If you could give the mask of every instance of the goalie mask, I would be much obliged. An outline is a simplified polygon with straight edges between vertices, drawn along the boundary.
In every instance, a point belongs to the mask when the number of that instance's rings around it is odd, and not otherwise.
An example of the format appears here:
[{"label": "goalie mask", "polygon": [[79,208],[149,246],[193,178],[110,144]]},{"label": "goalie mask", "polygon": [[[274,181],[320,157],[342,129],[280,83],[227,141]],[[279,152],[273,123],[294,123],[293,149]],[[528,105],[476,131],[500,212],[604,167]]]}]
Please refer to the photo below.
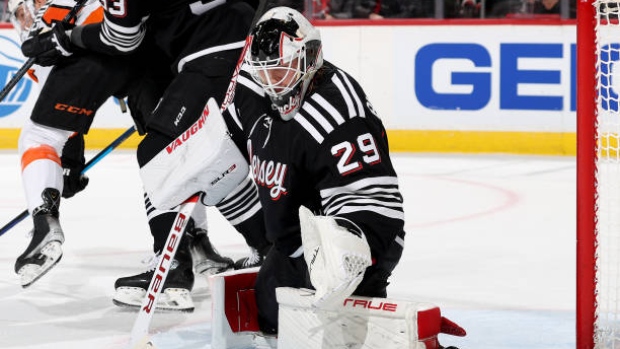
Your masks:
[{"label": "goalie mask", "polygon": [[9,0],[7,8],[8,8],[11,23],[17,32],[22,42],[28,38],[30,32],[34,25],[36,9],[33,0]]},{"label": "goalie mask", "polygon": [[246,60],[253,78],[264,90],[279,112],[282,119],[287,121],[293,118],[303,103],[303,97],[306,92],[315,73],[323,65],[321,40],[319,31],[300,13],[292,9],[284,7],[276,7],[265,13],[260,19],[252,31],[250,53]]}]

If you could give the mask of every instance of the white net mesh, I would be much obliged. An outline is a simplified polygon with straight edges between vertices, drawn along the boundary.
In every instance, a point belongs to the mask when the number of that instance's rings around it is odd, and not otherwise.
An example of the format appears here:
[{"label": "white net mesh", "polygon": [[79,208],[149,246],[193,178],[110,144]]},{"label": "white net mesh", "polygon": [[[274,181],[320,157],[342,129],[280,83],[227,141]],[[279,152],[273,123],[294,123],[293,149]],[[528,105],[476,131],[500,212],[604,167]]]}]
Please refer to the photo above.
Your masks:
[{"label": "white net mesh", "polygon": [[597,307],[595,329],[595,349],[620,349],[620,284],[619,280],[620,262],[620,152],[619,148],[620,122],[620,112],[618,94],[620,90],[620,54],[620,41],[619,2],[615,1],[595,1],[597,24],[596,34],[598,63],[597,128],[598,145],[597,174],[597,216],[596,279]]},{"label": "white net mesh", "polygon": [[348,254],[343,257],[343,266],[346,273],[350,278],[354,278],[364,273],[366,269],[369,265],[368,264],[368,260],[366,256],[358,255]]}]

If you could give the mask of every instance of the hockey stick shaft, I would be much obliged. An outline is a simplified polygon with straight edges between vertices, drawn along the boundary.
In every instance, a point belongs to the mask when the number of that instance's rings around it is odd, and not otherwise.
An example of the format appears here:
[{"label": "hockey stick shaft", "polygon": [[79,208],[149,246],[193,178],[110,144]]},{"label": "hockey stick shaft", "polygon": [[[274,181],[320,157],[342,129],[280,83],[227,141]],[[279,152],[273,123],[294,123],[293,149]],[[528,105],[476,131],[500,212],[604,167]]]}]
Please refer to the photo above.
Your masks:
[{"label": "hockey stick shaft", "polygon": [[7,84],[0,92],[0,101],[1,103],[4,99],[17,84],[21,79],[35,63],[35,58],[29,58],[16,73]]},{"label": "hockey stick shaft", "polygon": [[131,126],[122,134],[116,139],[107,146],[86,163],[84,169],[82,170],[82,174],[86,172],[98,162],[130,137],[133,135],[136,130],[135,126]]},{"label": "hockey stick shaft", "polygon": [[196,194],[182,203],[169,233],[160,257],[159,261],[149,285],[147,292],[140,308],[138,316],[135,321],[132,329],[128,348],[133,349],[143,348],[148,341],[148,332],[151,320],[156,307],[157,301],[162,291],[171,265],[181,240],[186,227],[199,199],[199,195]]},{"label": "hockey stick shaft", "polygon": [[[220,109],[222,112],[227,109],[230,104],[234,98],[238,77],[242,67],[247,52],[251,45],[252,41],[251,34],[246,37],[245,43],[238,61],[232,76],[223,101]],[[267,6],[267,0],[260,0],[254,16],[250,26],[250,32],[265,11]]]},{"label": "hockey stick shaft", "polygon": [[[28,71],[35,63],[36,58],[32,57],[27,60],[0,92],[0,101],[1,103],[4,99],[10,92],[26,74]],[[78,0],[75,5],[63,19],[62,22],[71,22],[75,17],[81,8],[83,7],[87,0]]]},{"label": "hockey stick shaft", "polygon": [[[117,147],[131,136],[136,130],[134,126],[132,126],[110,144],[107,146],[86,163],[84,168],[81,173],[83,174],[103,158],[108,155],[111,151]],[[1,236],[13,227],[22,221],[29,216],[28,210],[25,210],[17,216],[4,226],[0,230],[0,236]]]}]

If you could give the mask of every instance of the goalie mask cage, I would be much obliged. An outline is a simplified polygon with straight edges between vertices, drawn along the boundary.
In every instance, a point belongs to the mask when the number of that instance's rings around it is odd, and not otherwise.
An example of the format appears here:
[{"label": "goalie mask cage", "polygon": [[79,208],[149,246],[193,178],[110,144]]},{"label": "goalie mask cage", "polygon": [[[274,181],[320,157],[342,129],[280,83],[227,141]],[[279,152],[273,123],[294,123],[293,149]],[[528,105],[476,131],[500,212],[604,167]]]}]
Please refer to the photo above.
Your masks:
[{"label": "goalie mask cage", "polygon": [[576,343],[578,349],[620,349],[620,139],[620,111],[618,95],[620,91],[620,0],[579,0],[578,4],[577,29],[577,221],[577,266]]}]

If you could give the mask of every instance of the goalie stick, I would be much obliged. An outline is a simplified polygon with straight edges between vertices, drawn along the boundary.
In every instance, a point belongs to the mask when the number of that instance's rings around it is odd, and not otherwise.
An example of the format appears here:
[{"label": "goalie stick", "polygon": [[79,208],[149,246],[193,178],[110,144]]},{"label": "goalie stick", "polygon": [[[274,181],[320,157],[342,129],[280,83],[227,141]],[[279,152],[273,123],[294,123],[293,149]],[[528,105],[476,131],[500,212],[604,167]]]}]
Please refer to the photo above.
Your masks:
[{"label": "goalie stick", "polygon": [[[220,109],[222,112],[227,109],[229,105],[234,98],[235,90],[237,82],[238,76],[242,67],[247,51],[251,45],[252,39],[251,35],[247,35],[245,43],[238,61],[232,76],[223,101]],[[251,31],[260,18],[266,11],[267,4],[267,0],[260,0],[250,26],[250,31]]]},{"label": "goalie stick", "polygon": [[[86,163],[84,168],[81,172],[83,175],[87,171],[108,154],[131,136],[136,130],[134,126],[132,126],[111,143],[98,153],[91,159]],[[0,236],[1,236],[13,227],[22,221],[30,215],[27,209],[26,209],[0,229]]]},{"label": "goalie stick", "polygon": [[[132,329],[129,342],[128,349],[137,349],[154,348],[154,345],[150,342],[148,333],[152,316],[152,311],[156,305],[156,301],[160,292],[159,286],[163,287],[165,283],[168,272],[167,267],[162,273],[158,268],[152,278],[146,295]],[[187,222],[184,217],[189,213],[188,219],[194,209],[199,198],[198,193],[188,199],[181,205],[168,236],[165,246],[168,247],[172,239],[178,239],[177,244],[180,240]],[[245,55],[251,44],[251,36],[248,34],[240,56],[232,76],[223,101],[220,110],[225,110],[233,98],[238,76],[244,61]],[[267,0],[260,0],[250,26],[250,32],[267,8]],[[175,255],[177,246],[175,245],[172,252],[169,257],[172,261]],[[178,224],[182,224],[183,228],[179,235],[176,229]],[[164,262],[165,255],[163,252],[159,263],[160,267]],[[153,295],[153,287],[157,287],[157,291]]]},{"label": "goalie stick", "polygon": [[[0,92],[0,101],[1,103],[4,99],[17,84],[26,74],[31,67],[35,64],[36,57],[32,57],[27,60]],[[85,4],[89,0],[77,0],[75,5],[70,11],[61,21],[68,23],[75,19],[77,14]],[[50,6],[49,5],[52,1],[48,1],[46,5]],[[46,10],[42,8],[41,10]]]},{"label": "goalie stick", "polygon": [[148,331],[152,317],[156,307],[157,301],[165,283],[169,270],[183,235],[186,227],[199,199],[198,194],[191,197],[181,204],[163,249],[158,263],[135,321],[132,329],[128,348],[137,349],[154,347],[149,341]]}]

